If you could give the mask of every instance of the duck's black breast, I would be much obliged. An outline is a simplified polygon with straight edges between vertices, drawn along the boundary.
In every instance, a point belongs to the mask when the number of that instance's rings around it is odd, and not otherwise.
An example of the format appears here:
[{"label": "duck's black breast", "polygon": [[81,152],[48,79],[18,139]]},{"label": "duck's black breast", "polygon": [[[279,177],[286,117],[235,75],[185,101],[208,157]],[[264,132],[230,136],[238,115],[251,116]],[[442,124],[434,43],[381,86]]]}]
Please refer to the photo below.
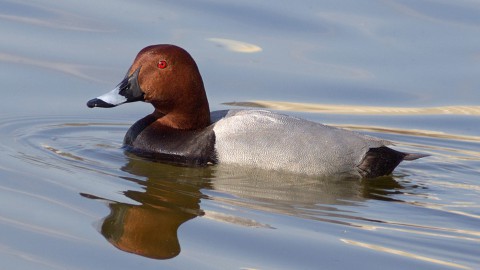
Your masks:
[{"label": "duck's black breast", "polygon": [[215,135],[212,126],[199,130],[191,131],[179,130],[156,125],[156,121],[158,118],[152,115],[148,115],[134,124],[127,132],[124,139],[124,145],[126,150],[140,156],[149,158],[161,161],[192,166],[204,166],[217,163],[215,152]]}]

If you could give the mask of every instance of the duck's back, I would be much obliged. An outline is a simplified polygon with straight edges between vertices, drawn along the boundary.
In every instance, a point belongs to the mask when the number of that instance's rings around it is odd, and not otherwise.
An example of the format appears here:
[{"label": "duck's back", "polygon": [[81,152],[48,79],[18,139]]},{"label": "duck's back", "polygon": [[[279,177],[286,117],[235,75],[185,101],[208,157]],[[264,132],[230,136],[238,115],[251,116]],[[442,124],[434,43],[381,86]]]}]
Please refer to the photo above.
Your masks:
[{"label": "duck's back", "polygon": [[361,163],[370,149],[382,147],[390,142],[352,132],[293,117],[262,110],[232,110],[214,124],[213,130],[215,134],[215,149],[218,162],[260,167],[264,169],[285,170],[297,173],[314,174],[323,175],[345,173],[358,173],[358,167]]}]

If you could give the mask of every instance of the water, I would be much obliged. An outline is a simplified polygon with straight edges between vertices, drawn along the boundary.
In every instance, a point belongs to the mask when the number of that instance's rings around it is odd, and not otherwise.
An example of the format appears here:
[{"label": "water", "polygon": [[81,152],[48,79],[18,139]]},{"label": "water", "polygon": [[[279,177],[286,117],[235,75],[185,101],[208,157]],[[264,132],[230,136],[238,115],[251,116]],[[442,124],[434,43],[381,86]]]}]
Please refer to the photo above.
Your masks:
[{"label": "water", "polygon": [[[50,1],[1,2],[0,78],[2,85],[0,124],[0,268],[5,269],[245,269],[476,269],[480,266],[479,194],[480,151],[478,119],[479,85],[480,5],[473,1],[305,1],[294,2],[140,1],[84,1],[77,3]],[[148,44],[174,43],[187,49],[197,61],[204,78],[212,110],[231,108],[226,102],[267,107],[315,121],[352,129],[394,141],[398,150],[431,154],[427,158],[401,164],[392,176],[373,180],[342,179],[305,176],[232,167],[186,168],[157,163],[130,155],[121,149],[124,134],[131,124],[153,110],[148,104],[137,103],[104,110],[86,108],[85,101],[113,88],[122,78],[138,50]],[[385,108],[397,108],[395,113],[386,112]]]}]

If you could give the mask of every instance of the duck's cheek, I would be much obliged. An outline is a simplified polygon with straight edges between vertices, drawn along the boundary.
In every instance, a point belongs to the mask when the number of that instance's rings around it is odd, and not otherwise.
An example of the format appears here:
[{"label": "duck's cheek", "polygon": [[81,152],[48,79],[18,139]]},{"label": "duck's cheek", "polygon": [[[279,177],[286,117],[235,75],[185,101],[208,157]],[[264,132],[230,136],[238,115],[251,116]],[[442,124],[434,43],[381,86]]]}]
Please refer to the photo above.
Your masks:
[{"label": "duck's cheek", "polygon": [[148,103],[151,103],[152,101],[152,97],[150,95],[146,94],[144,96],[144,101]]}]

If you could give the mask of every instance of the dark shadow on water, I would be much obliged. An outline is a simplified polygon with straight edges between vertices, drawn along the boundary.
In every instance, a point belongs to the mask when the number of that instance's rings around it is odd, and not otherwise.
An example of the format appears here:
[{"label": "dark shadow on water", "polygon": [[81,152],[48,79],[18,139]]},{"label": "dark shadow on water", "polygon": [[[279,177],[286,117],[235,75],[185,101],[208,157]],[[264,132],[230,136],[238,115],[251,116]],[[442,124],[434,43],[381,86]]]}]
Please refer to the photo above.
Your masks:
[{"label": "dark shadow on water", "polygon": [[[220,166],[201,168],[191,168],[168,165],[142,159],[132,156],[121,169],[133,176],[123,179],[137,183],[142,190],[127,190],[122,193],[139,204],[132,204],[117,202],[87,194],[81,195],[88,198],[106,200],[111,213],[101,221],[100,232],[112,245],[124,251],[155,259],[169,259],[178,255],[181,249],[177,233],[179,227],[184,223],[198,216],[206,215],[214,219],[219,216],[229,217],[223,220],[240,226],[235,210],[229,210],[216,216],[212,211],[203,211],[200,206],[200,199],[206,199],[231,206],[257,210],[315,220],[353,226],[348,220],[361,220],[350,211],[342,211],[339,207],[343,205],[355,206],[368,199],[393,200],[390,196],[403,188],[391,176],[370,180],[360,180],[355,178],[337,177],[321,178],[236,167]],[[215,195],[207,196],[208,190],[215,190]]]},{"label": "dark shadow on water", "polygon": [[383,176],[385,177],[380,177],[373,179],[362,179],[363,185],[363,195],[365,199],[373,199],[387,201],[400,201],[393,198],[392,195],[399,194],[403,193],[404,186],[403,186],[393,178],[390,176]]}]

